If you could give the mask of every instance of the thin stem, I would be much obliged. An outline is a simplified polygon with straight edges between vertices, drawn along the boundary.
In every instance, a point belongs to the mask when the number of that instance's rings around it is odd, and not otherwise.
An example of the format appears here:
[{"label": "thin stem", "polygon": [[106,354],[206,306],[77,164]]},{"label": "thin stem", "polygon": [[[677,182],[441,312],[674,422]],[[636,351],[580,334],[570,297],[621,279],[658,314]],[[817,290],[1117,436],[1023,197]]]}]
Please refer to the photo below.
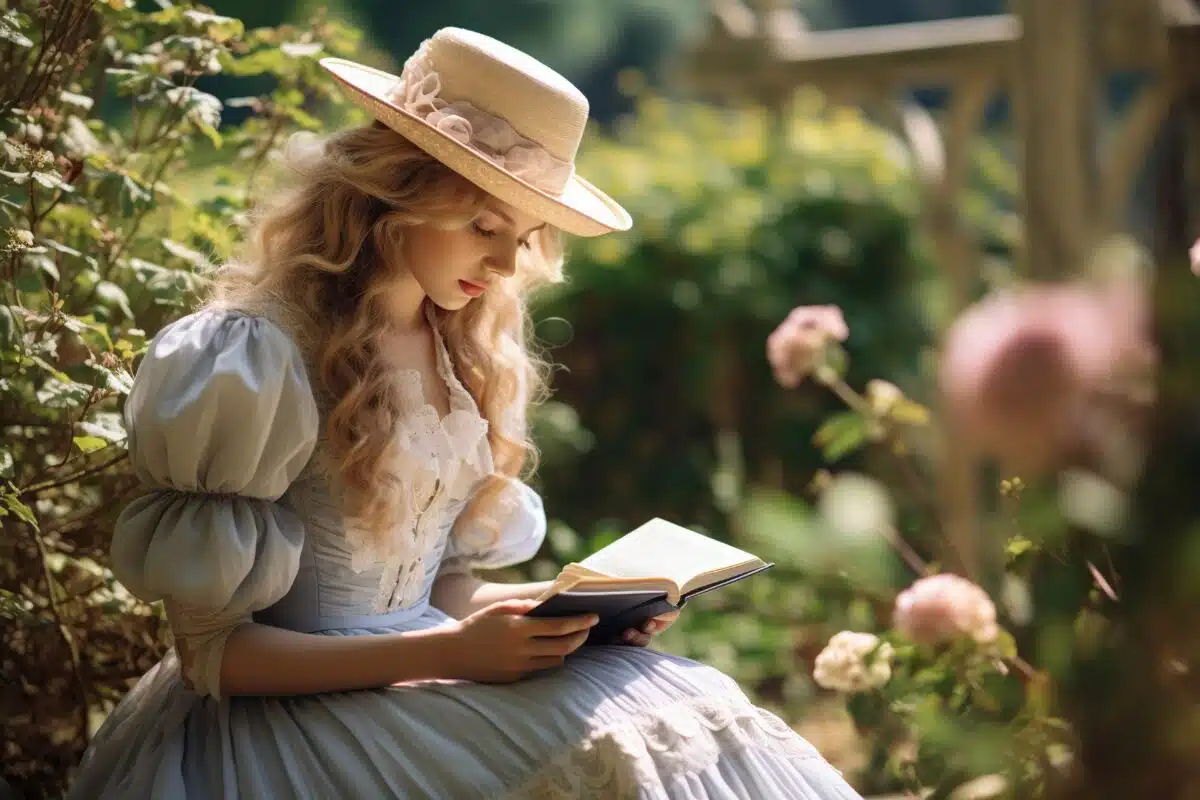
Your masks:
[{"label": "thin stem", "polygon": [[283,116],[276,115],[272,122],[268,137],[262,147],[256,152],[249,175],[245,183],[248,202],[250,199],[249,195],[255,178],[270,151],[284,124]]},{"label": "thin stem", "polygon": [[826,386],[853,411],[862,412],[867,409],[867,403],[864,397],[856,392],[845,380],[839,377],[837,377],[827,382],[821,382]]},{"label": "thin stem", "polygon": [[29,531],[38,553],[43,579],[45,583],[50,612],[55,622],[57,630],[68,648],[79,701],[79,725],[81,738],[86,741],[88,734],[88,715],[89,699],[86,681],[83,676],[82,666],[75,640],[65,622],[56,598],[55,582],[49,566],[47,549],[36,528],[31,525]]},{"label": "thin stem", "polygon": [[[103,278],[107,279],[119,258],[133,241],[142,223],[149,214],[149,208],[143,208],[135,219],[124,238],[116,247],[108,258],[102,273]],[[175,142],[153,177],[149,187],[152,194],[182,143],[181,139]],[[99,282],[97,282],[89,295],[88,300],[93,296]]]},{"label": "thin stem", "polygon": [[86,468],[63,478],[47,481],[29,486],[19,492],[19,496],[24,499],[49,489],[60,487],[77,481],[96,473],[101,472],[129,457],[127,451],[123,451],[122,453],[100,464]]},{"label": "thin stem", "polygon": [[899,532],[892,525],[886,525],[881,531],[882,535],[912,570],[921,577],[929,574],[929,566],[911,546],[907,543]]}]

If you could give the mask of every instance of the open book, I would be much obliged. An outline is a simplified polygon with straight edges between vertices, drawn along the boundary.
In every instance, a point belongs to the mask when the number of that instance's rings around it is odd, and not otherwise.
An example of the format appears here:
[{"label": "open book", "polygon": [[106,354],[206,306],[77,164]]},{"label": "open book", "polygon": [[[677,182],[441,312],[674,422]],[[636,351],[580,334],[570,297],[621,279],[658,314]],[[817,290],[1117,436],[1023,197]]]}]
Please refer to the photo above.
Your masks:
[{"label": "open book", "polygon": [[601,618],[593,629],[588,642],[609,642],[629,627],[638,627],[650,618],[680,608],[692,597],[743,579],[773,566],[752,554],[662,519],[654,518],[581,562],[566,565],[529,615],[540,617],[557,617],[597,613]]}]

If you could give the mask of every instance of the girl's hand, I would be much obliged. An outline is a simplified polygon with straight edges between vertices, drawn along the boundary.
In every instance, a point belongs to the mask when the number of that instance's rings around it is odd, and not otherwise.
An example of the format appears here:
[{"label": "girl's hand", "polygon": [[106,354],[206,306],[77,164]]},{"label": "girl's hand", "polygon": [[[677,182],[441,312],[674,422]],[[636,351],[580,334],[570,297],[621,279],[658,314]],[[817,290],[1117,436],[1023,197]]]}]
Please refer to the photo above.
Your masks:
[{"label": "girl's hand", "polygon": [[504,600],[492,604],[455,623],[448,644],[448,677],[491,683],[505,683],[518,680],[534,672],[558,666],[587,639],[589,630],[599,619],[594,615],[548,619],[530,618],[523,615],[539,604],[534,600]]},{"label": "girl's hand", "polygon": [[653,636],[658,634],[670,627],[679,616],[680,611],[673,611],[646,621],[640,628],[631,628],[626,630],[620,638],[620,643],[635,646],[645,647],[649,644]]}]

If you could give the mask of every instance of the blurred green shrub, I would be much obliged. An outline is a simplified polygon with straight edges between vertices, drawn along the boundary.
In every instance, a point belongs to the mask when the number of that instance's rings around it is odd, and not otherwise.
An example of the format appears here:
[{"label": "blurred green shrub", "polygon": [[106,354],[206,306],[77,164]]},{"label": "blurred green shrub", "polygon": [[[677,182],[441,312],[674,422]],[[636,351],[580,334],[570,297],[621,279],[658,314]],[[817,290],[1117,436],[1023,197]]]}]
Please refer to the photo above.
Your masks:
[{"label": "blurred green shrub", "polygon": [[891,136],[850,110],[825,108],[819,97],[806,93],[785,113],[753,107],[722,109],[643,94],[615,138],[597,138],[584,146],[581,172],[614,194],[631,211],[636,224],[631,232],[574,243],[568,264],[569,282],[537,303],[538,333],[562,369],[555,379],[556,400],[571,408],[585,430],[564,446],[553,437],[570,420],[552,407],[540,440],[546,452],[539,476],[551,513],[583,531],[597,519],[627,527],[653,515],[666,516],[726,535],[744,483],[802,488],[820,462],[809,443],[828,401],[818,391],[784,395],[773,386],[762,342],[792,307],[806,302],[841,305],[857,336],[851,347],[861,374],[912,375],[928,337],[920,289],[930,273],[913,230],[914,197],[903,149]]}]

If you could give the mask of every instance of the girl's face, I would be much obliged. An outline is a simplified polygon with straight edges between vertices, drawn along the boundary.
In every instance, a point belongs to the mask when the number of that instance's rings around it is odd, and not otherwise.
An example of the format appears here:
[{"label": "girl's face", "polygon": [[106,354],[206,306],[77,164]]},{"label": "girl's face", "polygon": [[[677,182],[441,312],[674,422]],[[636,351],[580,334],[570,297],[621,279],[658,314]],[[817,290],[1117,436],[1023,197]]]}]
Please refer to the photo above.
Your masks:
[{"label": "girl's face", "polygon": [[540,220],[495,198],[491,198],[466,227],[446,230],[426,224],[409,230],[405,237],[405,255],[406,265],[425,294],[440,308],[451,311],[460,309],[485,292],[496,282],[513,276],[517,269],[519,251],[530,248],[530,236],[545,225]]}]

